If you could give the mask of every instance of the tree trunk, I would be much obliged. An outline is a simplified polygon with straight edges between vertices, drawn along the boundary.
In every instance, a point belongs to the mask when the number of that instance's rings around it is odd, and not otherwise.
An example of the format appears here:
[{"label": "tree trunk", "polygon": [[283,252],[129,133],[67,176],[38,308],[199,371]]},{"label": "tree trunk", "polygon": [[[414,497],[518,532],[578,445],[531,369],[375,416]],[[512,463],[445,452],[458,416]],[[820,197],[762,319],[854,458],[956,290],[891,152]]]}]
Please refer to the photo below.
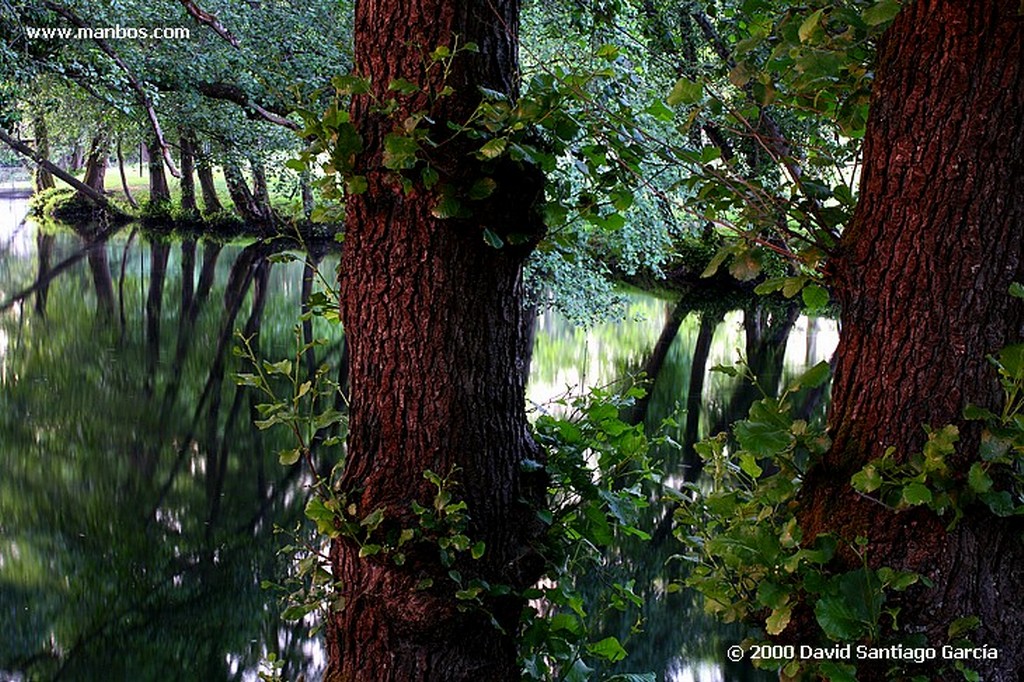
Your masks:
[{"label": "tree trunk", "polygon": [[228,161],[223,164],[224,174],[228,191],[237,212],[246,223],[253,226],[263,225],[266,221],[260,210],[259,204],[249,187],[240,168],[234,162]]},{"label": "tree trunk", "polygon": [[152,139],[147,145],[149,153],[150,195],[149,200],[151,205],[170,203],[170,190],[164,167],[164,163],[161,148],[158,141]]},{"label": "tree trunk", "polygon": [[181,192],[180,205],[183,213],[187,215],[198,215],[194,176],[195,160],[195,146],[191,132],[183,128],[180,135],[180,147],[181,175],[180,184]]},{"label": "tree trunk", "polygon": [[98,193],[104,193],[106,167],[107,169],[108,135],[102,132],[93,137],[86,160],[86,168],[83,183]]},{"label": "tree trunk", "polygon": [[[42,111],[34,108],[32,121],[33,125],[33,133],[36,139],[36,153],[48,161],[50,152],[48,130]],[[34,174],[34,188],[37,193],[55,187],[53,176],[44,166],[37,164]]]},{"label": "tree trunk", "polygon": [[[849,477],[892,445],[900,459],[921,450],[926,437],[921,425],[958,425],[962,440],[952,466],[963,473],[978,458],[979,428],[966,426],[960,412],[969,403],[995,409],[1002,396],[986,355],[1020,339],[1024,324],[1024,305],[1007,294],[1010,282],[1024,280],[1024,117],[1024,36],[1018,3],[1007,0],[919,0],[905,5],[881,43],[865,147],[860,204],[834,267],[834,291],[844,313],[829,420],[833,447],[806,477],[801,517],[805,540],[828,531],[851,543],[859,534],[870,538],[869,563],[920,572],[934,582],[934,588],[915,588],[889,602],[901,607],[898,620],[903,631],[924,633],[933,646],[945,644],[950,621],[969,614],[980,618],[981,627],[970,633],[973,642],[1000,648],[998,661],[969,661],[985,680],[1024,680],[1024,555],[1020,522],[997,518],[976,504],[955,528],[922,507],[898,514],[853,493]],[[883,679],[883,671],[862,664],[859,680]],[[853,569],[860,560],[843,553],[838,560]]]},{"label": "tree trunk", "polygon": [[118,163],[118,168],[123,191],[124,191],[126,199],[133,208],[138,208],[138,205],[131,192],[127,179],[125,165],[125,160],[122,145],[122,140],[119,136],[116,146],[116,151]]},{"label": "tree trunk", "polygon": [[[516,97],[518,0],[431,0],[410,4],[368,0],[357,3],[355,25],[356,72],[370,78],[375,97],[392,97],[387,88],[393,79],[404,78],[435,94],[449,84],[456,92],[429,105],[422,95],[401,98],[398,112],[386,118],[366,95],[354,99],[351,116],[365,143],[356,170],[367,177],[368,192],[349,197],[341,271],[341,311],[350,351],[350,431],[346,466],[340,486],[360,518],[382,508],[388,529],[419,527],[409,503],[415,500],[433,510],[434,486],[423,478],[427,469],[457,482],[453,498],[466,501],[471,519],[465,535],[487,544],[481,560],[460,559],[454,563],[464,584],[473,577],[519,589],[538,578],[538,557],[530,550],[537,528],[535,513],[520,500],[537,498],[543,488],[520,473],[523,460],[542,456],[528,429],[522,373],[523,263],[534,243],[494,249],[483,240],[484,227],[501,236],[516,232],[539,238],[543,228],[536,209],[544,188],[538,171],[501,161],[497,189],[471,218],[442,220],[430,215],[438,195],[418,184],[405,193],[396,174],[382,168],[383,139],[413,112],[426,107],[443,136],[446,121],[465,121],[478,103],[482,86]],[[329,680],[362,680],[519,680],[514,636],[523,601],[516,597],[482,596],[486,607],[504,630],[493,627],[489,613],[458,601],[456,584],[441,561],[436,537],[413,543],[402,567],[383,554],[360,559],[358,543],[343,536],[332,542],[332,566],[344,604],[328,622]],[[443,184],[467,187],[483,170],[466,143],[453,143],[430,153]],[[435,46],[452,46],[456,40],[480,44],[481,53],[456,56],[445,84],[438,69],[426,71],[429,53]],[[433,587],[416,589],[423,579],[433,580]]]},{"label": "tree trunk", "polygon": [[205,154],[200,154],[197,160],[197,175],[199,179],[203,204],[206,214],[209,215],[223,211],[223,207],[218,197],[213,177],[212,167],[208,158]]}]

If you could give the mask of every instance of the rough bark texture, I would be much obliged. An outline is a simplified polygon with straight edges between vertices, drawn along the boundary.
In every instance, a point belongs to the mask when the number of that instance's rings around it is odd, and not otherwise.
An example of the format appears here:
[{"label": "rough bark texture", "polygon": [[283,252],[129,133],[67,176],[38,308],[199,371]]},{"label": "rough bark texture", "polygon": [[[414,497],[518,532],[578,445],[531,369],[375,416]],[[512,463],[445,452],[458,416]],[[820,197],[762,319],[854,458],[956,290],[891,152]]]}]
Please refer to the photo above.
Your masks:
[{"label": "rough bark texture", "polygon": [[[491,169],[499,188],[475,210],[473,218],[440,220],[430,215],[438,195],[416,183],[410,193],[403,191],[395,173],[382,168],[383,139],[411,113],[430,106],[420,94],[401,98],[399,111],[387,118],[373,111],[369,97],[356,98],[351,113],[366,145],[356,169],[368,179],[368,192],[349,198],[341,270],[341,311],[350,351],[350,428],[348,459],[341,486],[362,516],[382,507],[390,527],[417,527],[409,502],[430,505],[434,490],[422,475],[426,469],[457,480],[454,498],[466,500],[472,521],[466,534],[487,544],[482,560],[458,562],[464,581],[474,577],[519,588],[537,579],[538,566],[530,547],[536,516],[522,500],[536,497],[535,485],[525,480],[519,468],[523,459],[540,457],[524,415],[522,264],[533,244],[495,249],[485,243],[482,229],[540,237],[542,227],[536,210],[543,184],[537,172],[509,164]],[[487,599],[487,606],[506,631],[497,630],[480,609],[459,610],[453,582],[439,561],[436,540],[415,545],[401,568],[385,557],[359,558],[356,543],[342,537],[332,544],[332,563],[346,606],[332,615],[328,630],[331,680],[518,680],[514,634],[522,603],[518,598]],[[455,92],[429,109],[437,137],[447,136],[446,121],[465,121],[478,102],[481,86],[516,96],[518,1],[432,0],[411,4],[364,0],[356,8],[356,70],[370,78],[377,97],[389,98],[388,84],[401,77],[435,93],[448,84]],[[465,188],[482,172],[467,143],[458,142],[430,152],[430,164],[441,173],[441,184]],[[424,70],[435,47],[452,45],[475,41],[481,51],[456,57],[446,83],[440,82],[441,69]],[[423,577],[435,580],[431,589],[414,589]]]},{"label": "rough bark texture", "polygon": [[100,194],[104,193],[105,175],[107,165],[108,137],[106,133],[99,133],[92,139],[86,161],[86,166],[83,183]]},{"label": "rough bark texture", "polygon": [[208,158],[203,155],[199,155],[197,162],[197,175],[199,179],[204,210],[207,215],[214,214],[222,211],[223,207],[218,197],[213,177],[212,167]]},{"label": "rough bark texture", "polygon": [[[925,633],[933,645],[945,643],[948,623],[961,616],[977,615],[982,626],[970,635],[975,644],[999,647],[1000,660],[972,665],[989,681],[1024,679],[1024,553],[1020,523],[998,519],[974,506],[955,529],[923,509],[898,514],[856,496],[848,484],[851,475],[892,445],[900,458],[920,450],[926,438],[921,425],[958,424],[963,438],[955,466],[964,473],[977,457],[979,430],[966,426],[960,415],[967,402],[994,408],[1002,399],[994,372],[984,357],[1020,340],[1024,329],[1024,305],[1006,294],[1011,281],[1024,279],[1024,117],[1024,26],[1017,2],[1009,0],[919,0],[904,7],[881,44],[867,135],[860,204],[835,266],[834,290],[844,312],[829,424],[835,444],[806,480],[802,521],[807,539],[822,531],[850,539],[863,534],[871,539],[870,562],[923,573],[936,587],[909,592],[902,598],[899,622],[906,631]],[[861,666],[860,680],[883,679],[882,670]]]},{"label": "rough bark texture", "polygon": [[150,177],[149,185],[150,191],[149,204],[166,203],[170,201],[170,190],[165,170],[161,147],[157,139],[147,143],[149,154],[149,161],[148,165]]},{"label": "rough bark texture", "polygon": [[190,131],[182,129],[180,133],[180,147],[181,175],[180,182],[181,192],[180,207],[185,214],[189,215],[198,214],[195,187],[194,173],[195,165],[195,145]]}]

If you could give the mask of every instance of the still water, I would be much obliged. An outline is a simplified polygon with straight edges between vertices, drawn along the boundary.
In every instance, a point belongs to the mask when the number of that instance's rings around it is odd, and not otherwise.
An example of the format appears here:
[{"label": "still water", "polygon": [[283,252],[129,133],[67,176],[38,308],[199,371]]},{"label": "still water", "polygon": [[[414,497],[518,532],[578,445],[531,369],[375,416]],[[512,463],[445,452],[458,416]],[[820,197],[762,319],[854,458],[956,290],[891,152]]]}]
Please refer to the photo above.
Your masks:
[{"label": "still water", "polygon": [[[299,466],[282,467],[276,453],[292,445],[284,430],[252,428],[259,396],[232,380],[246,362],[235,354],[240,330],[264,358],[294,356],[306,268],[301,259],[283,263],[271,248],[132,234],[130,226],[108,242],[90,247],[70,230],[50,234],[24,220],[28,202],[14,191],[0,192],[0,305],[20,297],[0,314],[0,623],[0,679],[256,680],[269,653],[285,661],[284,678],[318,680],[324,668],[322,645],[306,624],[283,620],[277,593],[264,585],[285,580],[289,562],[277,552],[300,521],[308,483]],[[731,363],[743,352],[768,392],[832,353],[836,340],[835,324],[750,302],[740,311],[684,304],[633,294],[621,321],[578,329],[550,310],[539,317],[529,390],[531,410],[546,410],[552,398],[642,371],[656,378],[650,399],[637,414],[651,426],[674,414],[673,438],[683,446],[663,453],[669,485],[697,476],[690,450],[694,439],[716,432],[744,414],[758,390],[710,368]],[[666,591],[667,583],[684,575],[663,505],[648,510],[652,542],[641,547],[624,540],[608,557],[609,570],[634,579],[646,601],[641,634],[629,634],[635,619],[605,622],[606,633],[624,639],[631,654],[614,672],[656,671],[658,680],[681,682],[770,679],[752,670],[725,667],[724,649],[747,633],[709,621],[691,593]],[[337,329],[319,319],[305,332],[326,342],[297,362],[341,364],[344,345]],[[320,271],[332,280],[337,256],[317,252]],[[338,454],[321,447],[317,466],[327,471]],[[811,418],[823,413],[822,396],[802,407]]]}]

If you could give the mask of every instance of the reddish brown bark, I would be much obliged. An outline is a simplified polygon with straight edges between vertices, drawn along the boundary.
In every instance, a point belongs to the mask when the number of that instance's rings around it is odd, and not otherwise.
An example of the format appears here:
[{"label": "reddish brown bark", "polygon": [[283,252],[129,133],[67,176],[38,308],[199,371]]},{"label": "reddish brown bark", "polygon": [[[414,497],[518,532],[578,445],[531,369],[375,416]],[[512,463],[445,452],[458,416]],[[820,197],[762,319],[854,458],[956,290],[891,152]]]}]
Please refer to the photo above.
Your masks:
[{"label": "reddish brown bark", "polygon": [[[341,485],[362,516],[381,507],[393,527],[417,527],[409,502],[429,505],[433,491],[422,472],[454,473],[456,498],[466,500],[472,521],[466,534],[487,544],[483,559],[458,563],[462,576],[520,588],[537,578],[535,557],[530,548],[536,517],[522,500],[536,496],[520,470],[523,459],[539,457],[524,415],[522,264],[533,244],[494,249],[482,239],[485,226],[501,236],[514,232],[539,236],[542,229],[536,209],[543,183],[532,169],[510,167],[498,172],[498,189],[470,218],[441,220],[430,215],[437,194],[418,185],[406,194],[396,174],[382,168],[383,139],[411,113],[430,106],[420,95],[400,99],[400,110],[389,118],[373,111],[369,97],[356,98],[351,113],[365,144],[356,171],[367,176],[368,192],[349,198],[341,270],[341,311],[351,355],[348,460]],[[505,630],[492,626],[489,615],[478,609],[459,610],[453,582],[439,560],[436,540],[415,545],[403,567],[384,557],[358,558],[358,545],[342,537],[333,543],[330,555],[346,606],[333,614],[328,625],[329,680],[519,680],[514,635],[522,602],[516,597],[486,598],[486,606]],[[356,72],[370,77],[376,95],[387,100],[392,79],[403,78],[436,93],[441,89],[440,68],[425,72],[433,48],[471,41],[480,46],[480,53],[458,56],[446,83],[456,91],[429,109],[441,136],[447,121],[464,121],[479,101],[480,85],[516,96],[517,0],[429,0],[412,4],[367,0],[356,5]],[[465,144],[455,143],[431,152],[431,164],[441,173],[441,183],[460,186],[479,176],[480,168]],[[423,577],[435,580],[430,590],[414,589]]]},{"label": "reddish brown bark", "polygon": [[[935,587],[912,590],[899,599],[901,629],[926,634],[933,645],[943,645],[950,621],[970,614],[982,619],[972,641],[1000,648],[1000,660],[972,664],[986,680],[1024,679],[1024,549],[1020,522],[997,519],[981,507],[970,507],[958,527],[947,532],[948,518],[940,519],[923,509],[898,514],[857,496],[849,486],[850,475],[894,445],[900,458],[920,450],[926,438],[922,425],[958,424],[964,437],[954,466],[964,473],[978,457],[979,431],[963,422],[961,412],[967,402],[994,408],[1002,396],[986,355],[1022,338],[1024,307],[1007,293],[1011,281],[1024,279],[1024,117],[1024,26],[1017,2],[1009,0],[919,0],[906,6],[882,40],[866,140],[860,204],[835,265],[834,291],[842,306],[843,320],[829,424],[834,441],[829,454],[807,475],[802,520],[807,538],[830,531],[849,541],[861,534],[871,539],[869,562],[926,574]],[[858,680],[885,679],[882,671],[862,663]],[[855,557],[845,556],[849,568],[859,565]]]}]

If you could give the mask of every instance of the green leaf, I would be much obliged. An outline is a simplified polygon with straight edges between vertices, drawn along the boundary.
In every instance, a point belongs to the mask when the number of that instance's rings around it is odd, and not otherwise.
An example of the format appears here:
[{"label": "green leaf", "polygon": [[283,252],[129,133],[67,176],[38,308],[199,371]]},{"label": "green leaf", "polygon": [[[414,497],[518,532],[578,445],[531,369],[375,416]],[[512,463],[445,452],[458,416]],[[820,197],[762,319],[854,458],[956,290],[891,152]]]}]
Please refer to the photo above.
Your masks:
[{"label": "green leaf", "polygon": [[431,213],[435,218],[442,219],[447,219],[461,217],[464,212],[463,206],[459,200],[450,194],[442,194],[431,209]]},{"label": "green leaf", "polygon": [[992,489],[993,482],[991,478],[986,471],[983,465],[979,463],[974,463],[969,470],[968,481],[971,490],[977,493],[985,493]]},{"label": "green leaf", "polygon": [[508,143],[507,138],[502,137],[500,138],[494,138],[485,143],[477,152],[478,157],[487,160],[494,159],[502,155],[506,150]]},{"label": "green leaf", "polygon": [[704,278],[713,276],[721,265],[728,257],[734,253],[735,247],[731,245],[727,245],[720,248],[716,253],[700,276]]},{"label": "green leaf", "polygon": [[500,249],[504,246],[504,242],[498,235],[488,228],[484,228],[483,233],[483,238],[486,243],[493,248]]},{"label": "green leaf", "polygon": [[374,530],[380,525],[384,518],[384,508],[381,507],[368,514],[360,521],[360,525],[366,527],[368,531],[372,532]]},{"label": "green leaf", "polygon": [[901,3],[897,0],[883,0],[870,7],[865,10],[862,16],[865,23],[870,26],[877,26],[892,20],[899,12],[901,8]]},{"label": "green leaf", "polygon": [[682,104],[694,104],[700,101],[703,96],[703,84],[700,82],[696,82],[684,77],[677,80],[666,99],[669,106],[676,106]]},{"label": "green leaf", "polygon": [[1024,299],[1024,285],[1018,282],[1012,282],[1009,288],[1009,294],[1015,298]]},{"label": "green leaf", "polygon": [[823,677],[830,682],[858,682],[856,666],[850,664],[827,661],[820,664],[819,670]]},{"label": "green leaf", "polygon": [[346,193],[350,195],[357,195],[365,193],[368,189],[368,185],[367,178],[363,175],[354,175],[347,178],[345,184]]},{"label": "green leaf", "polygon": [[403,78],[399,78],[390,82],[388,87],[389,91],[394,91],[404,95],[412,94],[420,90],[419,86]]},{"label": "green leaf", "polygon": [[922,483],[915,482],[909,484],[903,488],[902,497],[903,502],[911,506],[916,506],[931,503],[933,499],[932,491],[928,487]]},{"label": "green leaf", "polygon": [[825,307],[829,301],[829,295],[827,290],[819,285],[815,284],[810,284],[801,291],[803,301],[808,311],[812,313],[819,311]]},{"label": "green leaf", "polygon": [[371,85],[367,79],[351,75],[340,75],[332,78],[331,83],[340,94],[350,95],[368,93]]},{"label": "green leaf", "polygon": [[305,516],[316,523],[318,532],[332,537],[336,537],[340,534],[338,530],[335,526],[335,512],[328,508],[323,500],[319,497],[311,497],[304,510]]},{"label": "green leaf", "polygon": [[360,549],[358,554],[359,558],[365,558],[363,557],[373,556],[379,553],[382,549],[381,545],[377,544],[364,544]]},{"label": "green leaf", "polygon": [[976,629],[981,623],[980,619],[975,616],[965,616],[954,621],[950,625],[947,631],[948,639],[952,640],[969,631]]},{"label": "green leaf", "polygon": [[619,46],[612,44],[602,44],[595,53],[597,57],[604,59],[607,61],[614,61],[619,56],[620,52]]},{"label": "green leaf", "polygon": [[798,378],[796,383],[799,387],[806,388],[816,388],[822,385],[828,378],[830,374],[830,367],[827,361],[822,361],[809,369],[802,375]]},{"label": "green leaf", "polygon": [[383,165],[390,170],[399,170],[413,168],[416,164],[419,147],[416,141],[411,137],[394,133],[390,133],[385,136],[384,145],[385,149],[382,159]]},{"label": "green leaf", "polygon": [[792,605],[787,604],[773,610],[766,620],[766,632],[770,635],[777,635],[783,632],[789,624],[792,613]]},{"label": "green leaf", "polygon": [[996,415],[992,412],[984,408],[969,403],[963,410],[963,415],[964,419],[974,421],[987,421],[996,419]]},{"label": "green leaf", "polygon": [[756,457],[752,454],[748,452],[740,452],[740,469],[755,479],[759,478],[763,472],[762,468],[757,464]]},{"label": "green leaf", "polygon": [[607,637],[599,641],[588,645],[587,647],[588,651],[598,657],[611,662],[616,662],[622,660],[627,656],[627,652],[621,645],[617,638],[613,637]]},{"label": "green leaf", "polygon": [[580,622],[575,615],[567,613],[558,613],[551,618],[549,627],[550,631],[555,632],[563,630],[577,634],[581,633],[582,630]]},{"label": "green leaf", "polygon": [[468,198],[471,200],[481,200],[491,195],[497,187],[496,181],[490,177],[484,177],[475,181],[468,191]]},{"label": "green leaf", "polygon": [[879,489],[882,484],[882,479],[877,467],[873,464],[868,464],[860,471],[851,477],[851,485],[858,491],[862,493],[869,493]]},{"label": "green leaf", "polygon": [[471,549],[471,556],[474,560],[478,560],[484,555],[486,546],[484,541],[478,541]]},{"label": "green leaf", "polygon": [[301,447],[288,450],[282,450],[279,454],[279,462],[281,465],[288,466],[295,464],[299,459],[301,455]]},{"label": "green leaf", "polygon": [[1017,510],[1012,497],[1008,491],[1003,491],[993,492],[992,491],[979,494],[979,499],[988,506],[991,512],[997,516],[1006,517],[1016,514]]},{"label": "green leaf", "polygon": [[801,42],[807,42],[814,31],[818,26],[823,13],[825,9],[818,9],[806,18],[801,24],[798,30],[798,35]]}]

